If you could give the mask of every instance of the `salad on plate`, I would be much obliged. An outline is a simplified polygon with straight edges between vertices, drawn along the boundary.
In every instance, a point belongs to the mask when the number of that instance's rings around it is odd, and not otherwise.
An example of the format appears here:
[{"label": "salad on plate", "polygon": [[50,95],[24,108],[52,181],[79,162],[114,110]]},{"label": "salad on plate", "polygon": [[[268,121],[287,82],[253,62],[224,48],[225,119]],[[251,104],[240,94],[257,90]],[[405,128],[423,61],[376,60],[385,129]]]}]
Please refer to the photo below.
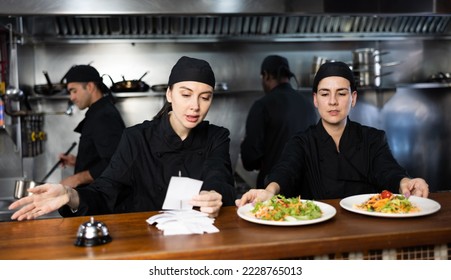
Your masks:
[{"label": "salad on plate", "polygon": [[398,214],[415,213],[420,211],[420,208],[413,204],[408,198],[403,195],[399,195],[391,193],[390,191],[385,190],[380,193],[372,196],[368,199],[362,203],[353,205],[356,208],[364,211],[381,213]]},{"label": "salad on plate", "polygon": [[322,217],[323,213],[320,207],[312,201],[303,201],[298,197],[290,198],[286,198],[282,195],[279,194],[274,196],[270,199],[266,201],[256,203],[251,211],[255,216],[255,218],[263,220],[272,221],[291,221],[310,220],[317,219]]}]

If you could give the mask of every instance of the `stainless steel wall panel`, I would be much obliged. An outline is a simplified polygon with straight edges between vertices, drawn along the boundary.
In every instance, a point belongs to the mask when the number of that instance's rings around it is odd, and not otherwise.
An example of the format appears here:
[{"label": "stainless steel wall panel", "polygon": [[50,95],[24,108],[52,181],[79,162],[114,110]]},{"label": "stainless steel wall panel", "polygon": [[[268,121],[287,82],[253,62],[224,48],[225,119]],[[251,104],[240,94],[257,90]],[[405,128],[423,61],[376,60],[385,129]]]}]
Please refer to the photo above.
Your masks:
[{"label": "stainless steel wall panel", "polygon": [[451,153],[451,149],[449,145],[451,141],[451,128],[448,121],[451,119],[451,113],[448,108],[451,100],[451,88],[426,88],[400,87],[392,98],[382,107],[381,114],[382,128],[386,131],[390,146],[395,157],[401,165],[407,169],[412,177],[424,177],[429,184],[431,191],[436,191],[450,189],[449,184],[451,177],[451,164],[449,160]]},{"label": "stainless steel wall panel", "polygon": [[9,135],[5,129],[0,129],[0,178],[13,177],[19,177],[22,175],[22,171],[21,152],[18,147],[14,142],[10,135]]}]

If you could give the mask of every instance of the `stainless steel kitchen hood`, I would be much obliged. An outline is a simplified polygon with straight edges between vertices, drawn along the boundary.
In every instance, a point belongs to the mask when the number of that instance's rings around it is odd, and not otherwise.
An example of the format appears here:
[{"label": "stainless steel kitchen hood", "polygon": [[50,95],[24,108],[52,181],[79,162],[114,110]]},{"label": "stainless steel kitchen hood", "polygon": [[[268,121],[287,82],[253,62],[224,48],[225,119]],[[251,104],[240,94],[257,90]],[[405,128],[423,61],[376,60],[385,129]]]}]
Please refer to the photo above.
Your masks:
[{"label": "stainless steel kitchen hood", "polygon": [[351,14],[355,13],[378,14],[384,13],[397,14],[447,14],[451,12],[451,2],[447,0],[342,0],[318,0],[314,1],[308,0],[99,0],[95,1],[89,0],[32,0],[0,0],[0,15],[113,15],[186,14],[196,15],[229,14],[286,14],[327,13],[338,13]]},{"label": "stainless steel kitchen hood", "polygon": [[381,0],[373,1],[351,0],[321,0],[317,1],[305,0],[159,0],[99,0],[95,1],[87,0],[72,1],[68,0],[0,0],[0,16],[20,17],[23,27],[24,38],[30,41],[39,42],[64,41],[77,42],[93,40],[185,40],[208,41],[235,40],[291,41],[314,40],[366,40],[417,37],[446,38],[450,36],[451,0]]}]

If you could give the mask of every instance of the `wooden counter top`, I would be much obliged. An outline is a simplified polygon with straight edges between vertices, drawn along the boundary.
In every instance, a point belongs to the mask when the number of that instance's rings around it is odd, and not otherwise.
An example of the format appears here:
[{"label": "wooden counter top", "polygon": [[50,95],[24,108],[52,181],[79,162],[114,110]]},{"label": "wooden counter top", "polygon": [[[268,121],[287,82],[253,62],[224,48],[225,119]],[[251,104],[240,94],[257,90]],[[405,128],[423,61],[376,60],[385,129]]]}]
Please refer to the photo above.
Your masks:
[{"label": "wooden counter top", "polygon": [[278,259],[320,255],[344,252],[359,252],[367,250],[375,250],[451,243],[451,192],[431,193],[430,198],[442,204],[440,211],[431,215],[404,219],[392,219],[366,216],[349,212],[339,206],[339,200],[328,200],[322,201],[335,207],[337,211],[336,217],[322,223],[303,226],[281,227],[254,224],[241,219],[236,213],[236,207],[224,207],[214,224],[221,230],[218,234],[165,236],[153,226],[147,224],[146,219],[158,212],[148,212],[95,216],[95,220],[105,223],[108,227],[113,241],[107,244],[93,247],[78,247],[73,245],[79,225],[88,221],[90,217],[60,218],[17,222],[17,221],[0,223],[0,259]]}]

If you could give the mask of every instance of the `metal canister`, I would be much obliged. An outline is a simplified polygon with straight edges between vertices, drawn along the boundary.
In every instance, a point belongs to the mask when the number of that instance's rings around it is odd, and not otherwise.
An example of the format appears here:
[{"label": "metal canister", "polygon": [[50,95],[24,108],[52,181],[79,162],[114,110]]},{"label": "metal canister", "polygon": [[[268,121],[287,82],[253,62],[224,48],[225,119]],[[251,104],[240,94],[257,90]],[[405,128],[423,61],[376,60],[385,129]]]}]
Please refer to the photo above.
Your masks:
[{"label": "metal canister", "polygon": [[15,185],[14,194],[14,198],[18,199],[31,195],[31,194],[28,190],[37,186],[41,184],[31,180],[16,180]]}]

